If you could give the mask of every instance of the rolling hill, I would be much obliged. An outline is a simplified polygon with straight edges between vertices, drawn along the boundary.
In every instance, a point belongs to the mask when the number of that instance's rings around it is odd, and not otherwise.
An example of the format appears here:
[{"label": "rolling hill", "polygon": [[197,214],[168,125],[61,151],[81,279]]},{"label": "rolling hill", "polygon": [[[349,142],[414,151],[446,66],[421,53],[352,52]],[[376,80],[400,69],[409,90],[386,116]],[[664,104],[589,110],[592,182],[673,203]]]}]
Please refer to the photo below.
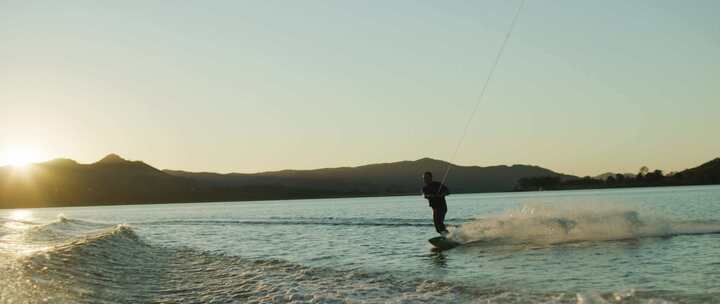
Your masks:
[{"label": "rolling hill", "polygon": [[[59,159],[32,165],[26,168],[0,167],[0,208],[75,206],[129,204],[287,199],[398,195],[417,194],[422,186],[421,174],[431,170],[439,181],[449,165],[451,172],[446,183],[454,193],[500,192],[517,190],[518,181],[523,178],[534,177],[549,178],[573,184],[577,189],[598,187],[597,182],[586,185],[576,176],[562,174],[537,166],[522,165],[481,167],[477,166],[461,166],[430,158],[360,166],[309,170],[288,170],[248,174],[232,173],[228,174],[188,172],[173,170],[159,170],[141,161],[129,161],[113,153],[96,162],[89,164],[81,164],[69,159]],[[654,183],[642,182],[619,186],[658,186],[712,184],[720,184],[720,157],[694,168],[680,172]]]},{"label": "rolling hill", "polygon": [[440,178],[449,164],[452,170],[447,182],[454,193],[511,191],[519,178],[530,176],[552,176],[568,179],[577,178],[535,166],[520,165],[483,167],[453,165],[443,161],[425,158],[414,161],[406,161],[350,167],[309,170],[288,170],[250,174],[236,174],[198,173],[170,170],[161,171],[141,161],[127,161],[114,153],[92,164],[81,164],[69,159],[60,159],[32,165],[22,170],[9,167],[0,167],[0,208],[102,205],[146,203],[163,203],[307,198],[416,194],[422,186],[421,174],[426,171],[432,171]]}]

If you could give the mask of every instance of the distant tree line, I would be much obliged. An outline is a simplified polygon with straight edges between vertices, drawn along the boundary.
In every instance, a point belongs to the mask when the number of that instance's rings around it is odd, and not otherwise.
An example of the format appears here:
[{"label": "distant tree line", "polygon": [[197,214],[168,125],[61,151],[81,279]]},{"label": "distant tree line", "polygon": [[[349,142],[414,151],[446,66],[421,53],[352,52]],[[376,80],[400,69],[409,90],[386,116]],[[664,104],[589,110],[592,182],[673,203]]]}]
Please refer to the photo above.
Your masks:
[{"label": "distant tree line", "polygon": [[629,176],[622,174],[611,175],[604,179],[593,178],[589,176],[571,179],[563,179],[559,177],[547,176],[526,177],[518,180],[515,189],[517,191],[563,190],[578,189],[612,188],[629,187],[644,187],[667,186],[697,185],[720,184],[720,158],[698,167],[680,172],[671,172],[666,174],[661,170],[657,169],[652,171],[646,166],[641,167],[635,176]]}]

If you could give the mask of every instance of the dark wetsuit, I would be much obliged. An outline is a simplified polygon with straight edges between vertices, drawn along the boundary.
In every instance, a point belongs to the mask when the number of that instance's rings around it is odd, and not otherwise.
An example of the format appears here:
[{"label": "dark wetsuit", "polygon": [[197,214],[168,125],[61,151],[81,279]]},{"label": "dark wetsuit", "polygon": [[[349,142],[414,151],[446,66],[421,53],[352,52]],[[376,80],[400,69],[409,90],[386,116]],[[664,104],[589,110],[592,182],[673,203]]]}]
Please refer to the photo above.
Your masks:
[{"label": "dark wetsuit", "polygon": [[440,233],[447,232],[444,222],[445,216],[447,212],[447,206],[445,198],[446,195],[449,195],[449,189],[444,185],[437,181],[433,181],[433,182],[423,187],[423,193],[425,198],[428,199],[429,205],[433,210],[433,221],[437,232]]}]

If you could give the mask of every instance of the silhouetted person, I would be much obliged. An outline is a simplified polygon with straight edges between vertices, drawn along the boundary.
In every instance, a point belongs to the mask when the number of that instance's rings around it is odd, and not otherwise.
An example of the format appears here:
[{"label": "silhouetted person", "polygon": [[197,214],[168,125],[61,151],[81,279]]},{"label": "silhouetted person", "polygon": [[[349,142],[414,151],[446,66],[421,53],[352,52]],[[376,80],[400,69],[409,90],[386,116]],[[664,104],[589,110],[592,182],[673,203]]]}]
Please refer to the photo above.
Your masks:
[{"label": "silhouetted person", "polygon": [[445,216],[447,212],[447,206],[445,196],[449,195],[449,189],[441,183],[433,180],[432,173],[430,172],[425,172],[423,176],[425,185],[423,188],[423,195],[428,201],[430,206],[433,210],[433,221],[437,232],[444,235],[448,233],[448,232],[444,223]]}]

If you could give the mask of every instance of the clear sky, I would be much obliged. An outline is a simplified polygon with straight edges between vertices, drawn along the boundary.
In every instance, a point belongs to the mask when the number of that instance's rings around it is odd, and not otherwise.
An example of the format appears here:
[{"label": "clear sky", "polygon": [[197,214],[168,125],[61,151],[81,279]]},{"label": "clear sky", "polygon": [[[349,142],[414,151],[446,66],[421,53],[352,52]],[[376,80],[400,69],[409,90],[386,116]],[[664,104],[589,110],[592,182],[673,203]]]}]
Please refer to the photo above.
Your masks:
[{"label": "clear sky", "polygon": [[[149,163],[157,167],[198,171],[239,172],[348,166],[432,157],[449,161],[519,1],[0,1],[0,151],[42,158],[66,157],[90,163],[111,152]],[[634,172],[643,165],[668,171],[684,169],[720,156],[720,1],[550,1],[528,0],[478,113],[454,162],[463,165],[532,164],[571,174],[594,175],[607,171]]]}]

